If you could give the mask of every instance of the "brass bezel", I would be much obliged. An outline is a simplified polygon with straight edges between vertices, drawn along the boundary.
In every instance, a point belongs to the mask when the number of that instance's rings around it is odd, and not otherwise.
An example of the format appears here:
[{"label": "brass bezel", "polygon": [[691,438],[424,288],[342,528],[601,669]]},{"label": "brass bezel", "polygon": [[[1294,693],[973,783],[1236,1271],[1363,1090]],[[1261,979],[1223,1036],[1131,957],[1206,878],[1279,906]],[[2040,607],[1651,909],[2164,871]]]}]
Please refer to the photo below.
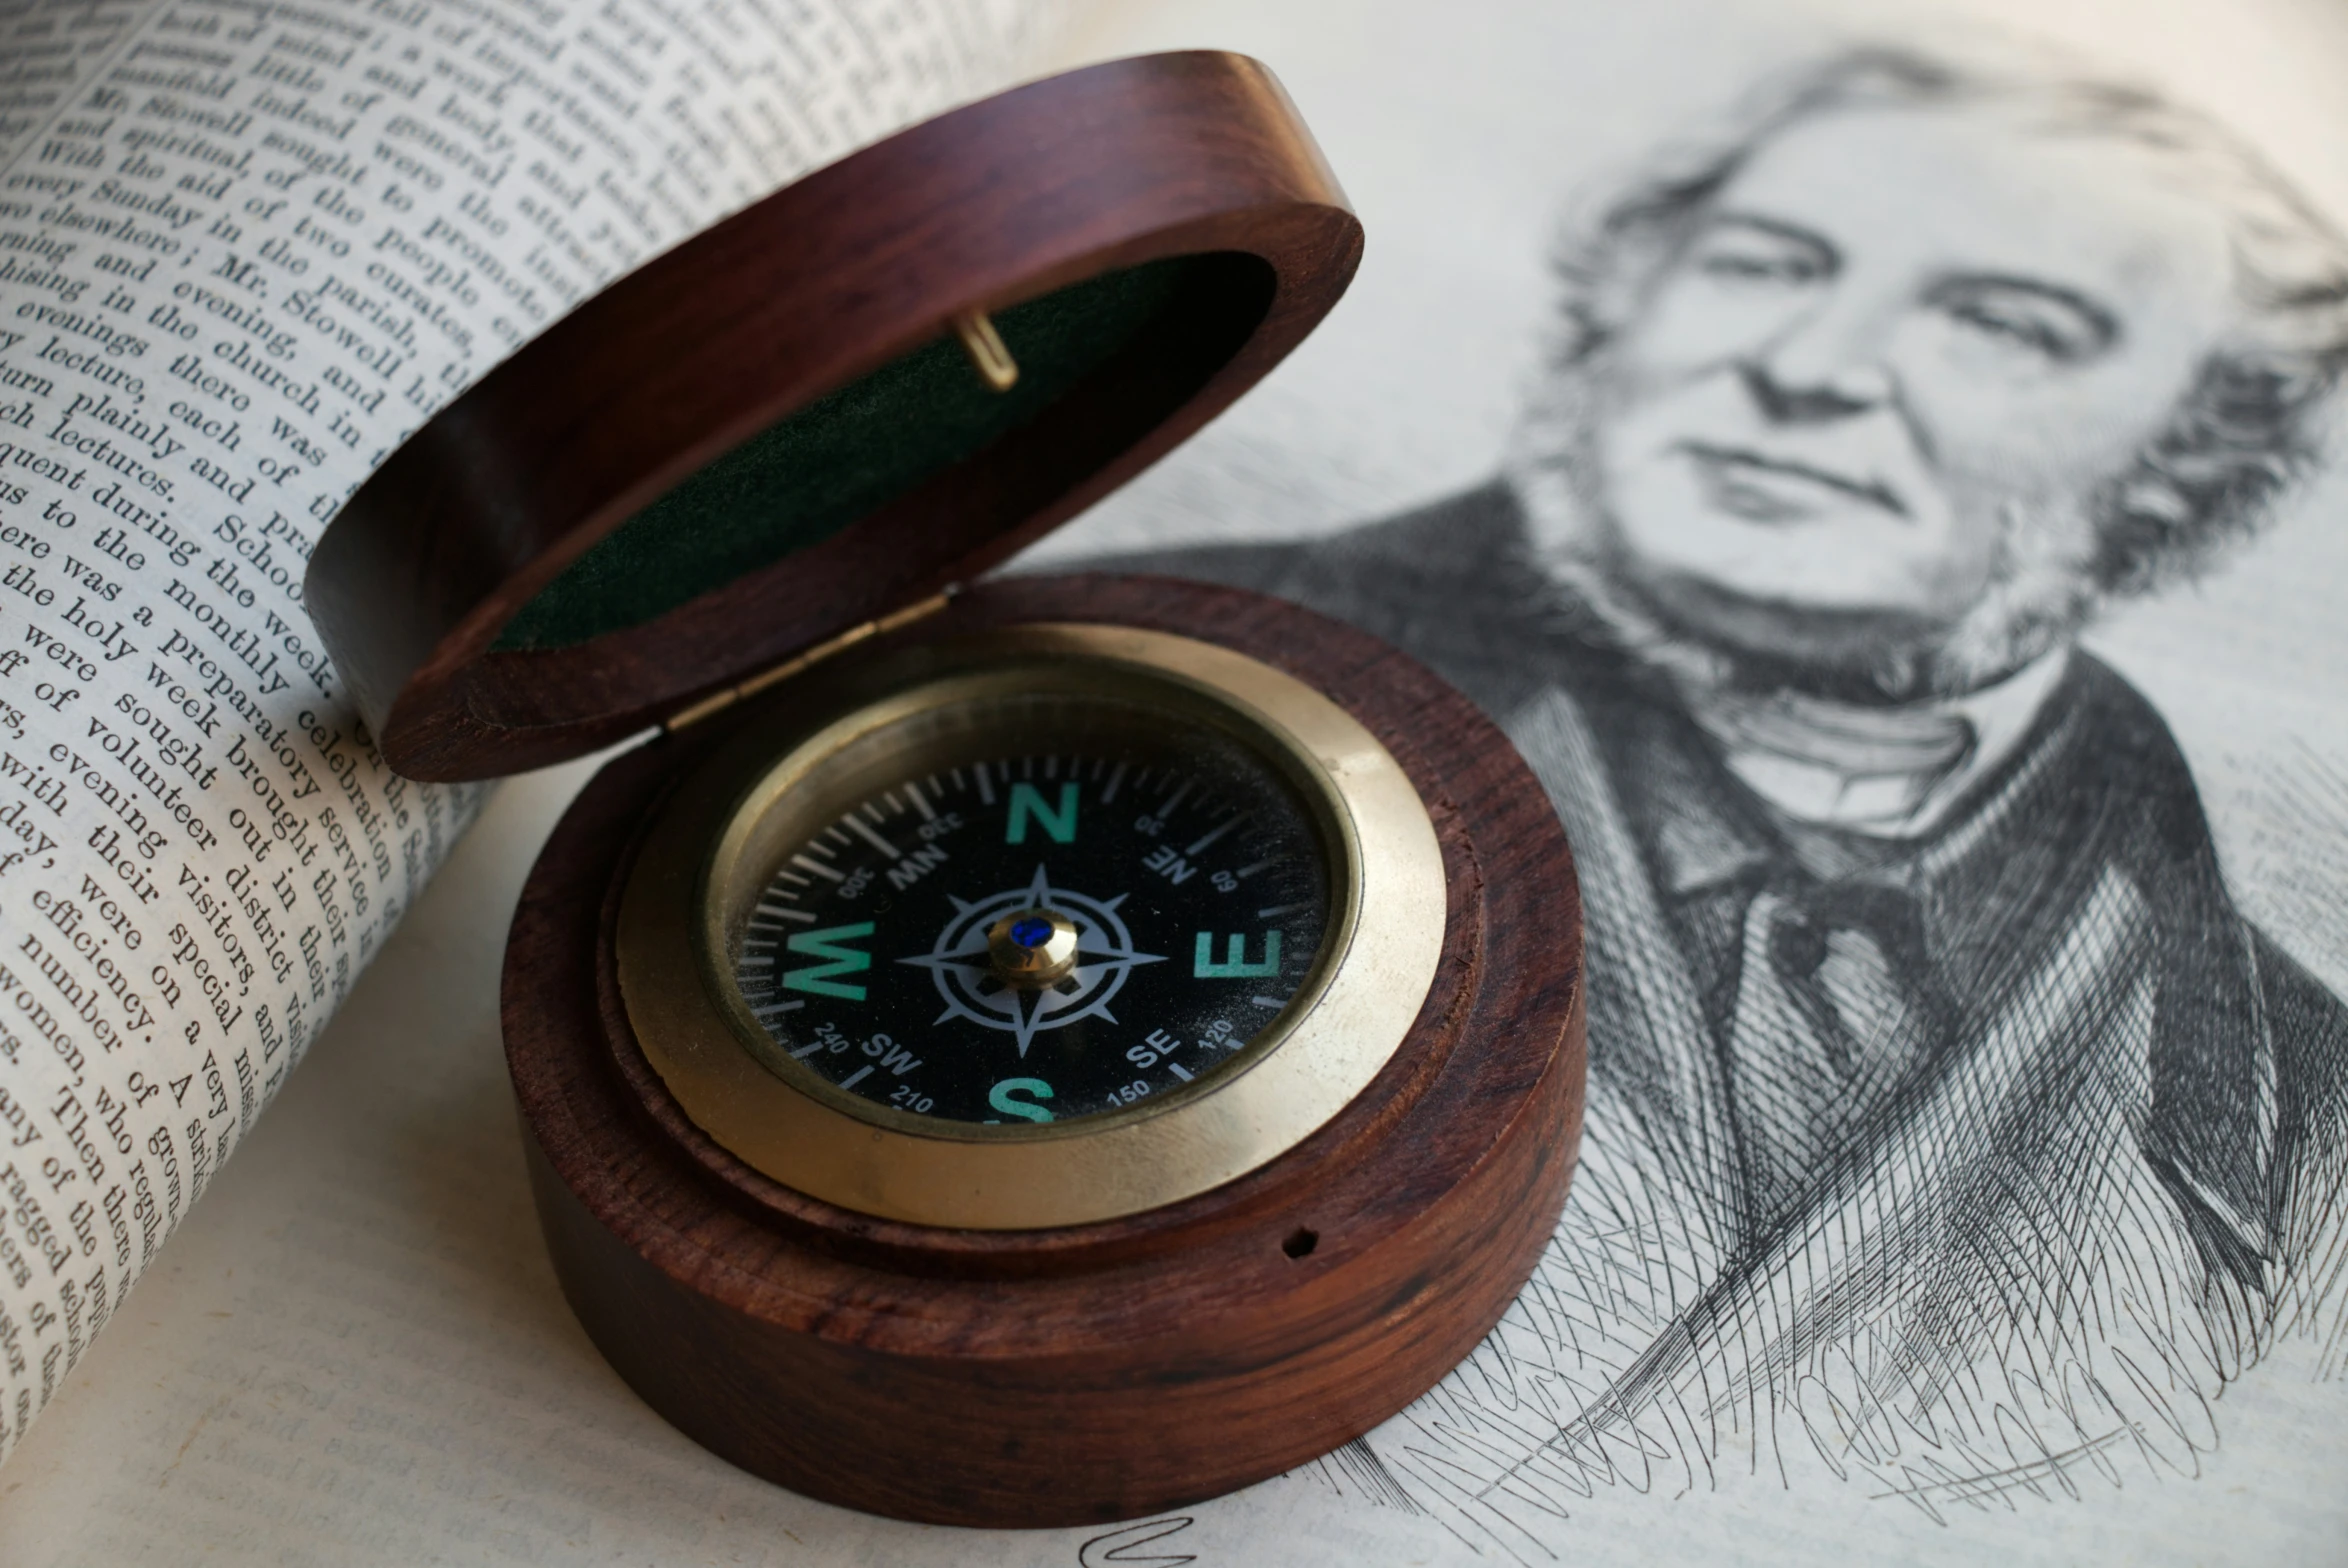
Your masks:
[{"label": "brass bezel", "polygon": [[[1364,1090],[1400,1048],[1432,982],[1443,941],[1446,901],[1440,849],[1426,808],[1392,756],[1358,720],[1300,681],[1232,649],[1169,634],[1105,625],[1046,623],[966,637],[875,658],[833,662],[723,747],[684,782],[653,824],[621,898],[616,954],[622,998],[640,1048],[693,1122],[749,1165],[813,1198],[884,1218],[955,1228],[1014,1230],[1092,1223],[1138,1213],[1221,1186],[1297,1146]],[[1180,1092],[1152,1097],[1127,1111],[1032,1127],[979,1127],[914,1118],[871,1105],[787,1064],[749,1014],[722,962],[744,885],[762,883],[779,821],[817,816],[783,806],[794,790],[821,794],[824,768],[909,718],[1040,683],[1181,707],[1240,736],[1286,771],[1310,805],[1331,857],[1332,911],[1318,966],[1286,1007],[1237,1060]]]}]

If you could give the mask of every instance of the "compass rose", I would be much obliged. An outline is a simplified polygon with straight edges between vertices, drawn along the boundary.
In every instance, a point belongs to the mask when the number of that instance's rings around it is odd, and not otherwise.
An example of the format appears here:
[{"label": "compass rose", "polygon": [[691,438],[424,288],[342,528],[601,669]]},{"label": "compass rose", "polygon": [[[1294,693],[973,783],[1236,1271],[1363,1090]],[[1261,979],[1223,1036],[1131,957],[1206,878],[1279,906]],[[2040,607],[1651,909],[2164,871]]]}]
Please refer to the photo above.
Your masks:
[{"label": "compass rose", "polygon": [[[1162,956],[1137,952],[1118,912],[1126,894],[1103,901],[1052,886],[1041,864],[1025,887],[1003,891],[973,903],[948,894],[955,912],[928,954],[898,960],[930,971],[946,1006],[935,1023],[957,1018],[1013,1035],[1022,1060],[1035,1034],[1092,1017],[1116,1023],[1107,1005],[1134,966],[1164,961]],[[1057,912],[1076,928],[1074,963],[1055,983],[1038,986],[1014,984],[1003,979],[990,949],[989,930],[1006,917],[1026,911]]]}]

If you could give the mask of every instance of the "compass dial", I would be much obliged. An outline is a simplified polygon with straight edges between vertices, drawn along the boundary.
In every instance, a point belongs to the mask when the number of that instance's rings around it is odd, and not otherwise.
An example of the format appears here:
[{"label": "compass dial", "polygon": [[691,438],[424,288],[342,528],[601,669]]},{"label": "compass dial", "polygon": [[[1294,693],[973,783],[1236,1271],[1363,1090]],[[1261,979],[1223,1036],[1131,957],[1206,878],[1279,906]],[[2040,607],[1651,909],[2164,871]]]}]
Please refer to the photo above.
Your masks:
[{"label": "compass dial", "polygon": [[632,1036],[684,1115],[733,1157],[816,1202],[916,1224],[983,1230],[1042,1229],[1130,1216],[1205,1192],[1276,1160],[1337,1118],[1396,1059],[1433,984],[1447,927],[1444,857],[1425,803],[1398,761],[1356,717],[1294,676],[1233,649],[1152,629],[1039,622],[840,657],[702,755],[648,821],[616,916],[615,975]]},{"label": "compass dial", "polygon": [[1232,1065],[1311,982],[1330,923],[1330,862],[1307,802],[1268,759],[1216,726],[1103,701],[1057,696],[997,702],[915,742],[910,764],[862,778],[821,824],[789,841],[741,922],[729,959],[741,1000],[773,1049],[760,1054],[783,1075],[807,1074],[863,1105],[927,1120],[1024,1128],[1126,1110],[1197,1084]]}]

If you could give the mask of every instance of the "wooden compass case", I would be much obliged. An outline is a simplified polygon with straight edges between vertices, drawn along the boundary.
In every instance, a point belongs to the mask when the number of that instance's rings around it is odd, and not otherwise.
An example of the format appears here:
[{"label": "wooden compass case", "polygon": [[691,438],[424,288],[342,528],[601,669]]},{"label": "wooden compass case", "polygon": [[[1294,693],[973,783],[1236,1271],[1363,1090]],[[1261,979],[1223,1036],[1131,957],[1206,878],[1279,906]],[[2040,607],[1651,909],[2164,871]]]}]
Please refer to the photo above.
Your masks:
[{"label": "wooden compass case", "polygon": [[[662,726],[596,776],[560,824],[525,888],[507,952],[502,1019],[538,1209],[564,1293],[601,1352],[654,1409],[722,1457],[817,1498],[901,1517],[969,1526],[1110,1521],[1217,1494],[1302,1463],[1365,1431],[1429,1388],[1488,1332],[1530,1272],[1557,1218],[1578,1147],[1584,1076],[1579,898],[1564,838],[1539,786],[1500,732],[1432,674],[1364,634],[1258,595],[1162,579],[1078,575],[964,583],[1139,471],[1259,380],[1335,305],[1360,257],[1360,229],[1285,94],[1254,61],[1202,52],[1125,60],[1037,83],[918,126],[793,185],[642,268],[551,329],[437,416],[363,487],[319,543],[307,599],[387,761],[419,779],[477,778],[541,765]],[[1446,911],[1434,979],[1399,1049],[1352,1102],[1289,1151],[1216,1188],[1126,1218],[1043,1229],[964,1230],[879,1218],[815,1199],[758,1172],[687,1117],[634,1035],[614,956],[621,896],[651,820],[712,751],[849,660],[1041,623],[1141,628],[1229,648],[1315,687],[1377,737],[1425,804],[1441,854]],[[952,328],[987,312],[1021,375],[1009,392],[980,381]]]}]

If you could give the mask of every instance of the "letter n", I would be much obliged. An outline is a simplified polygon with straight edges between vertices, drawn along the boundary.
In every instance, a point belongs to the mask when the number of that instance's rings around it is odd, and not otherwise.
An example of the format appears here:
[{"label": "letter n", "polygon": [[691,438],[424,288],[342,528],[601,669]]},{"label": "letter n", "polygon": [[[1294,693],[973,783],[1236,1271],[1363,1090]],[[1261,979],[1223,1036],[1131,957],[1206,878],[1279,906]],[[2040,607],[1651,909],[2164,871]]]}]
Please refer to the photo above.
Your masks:
[{"label": "letter n", "polygon": [[1078,785],[1071,781],[1062,784],[1057,808],[1048,806],[1034,785],[1022,782],[1014,785],[1011,794],[1005,844],[1024,843],[1031,818],[1054,843],[1067,844],[1073,841],[1077,827]]}]

